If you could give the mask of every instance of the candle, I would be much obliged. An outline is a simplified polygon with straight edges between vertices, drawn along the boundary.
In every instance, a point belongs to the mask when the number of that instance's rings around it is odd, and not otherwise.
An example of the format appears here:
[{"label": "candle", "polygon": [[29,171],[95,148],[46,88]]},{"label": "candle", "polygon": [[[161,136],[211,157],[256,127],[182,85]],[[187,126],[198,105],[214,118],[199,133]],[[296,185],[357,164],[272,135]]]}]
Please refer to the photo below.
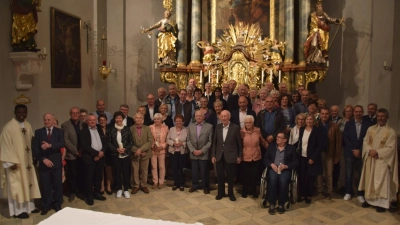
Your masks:
[{"label": "candle", "polygon": [[278,82],[281,83],[281,70],[279,70],[279,77]]},{"label": "candle", "polygon": [[106,60],[104,60],[102,62],[104,67],[105,65],[106,67]]},{"label": "candle", "polygon": [[157,63],[155,63],[154,66],[155,69],[157,69]]},{"label": "candle", "polygon": [[202,78],[203,74],[202,75],[202,70],[200,70],[200,75],[199,82],[202,83],[203,82]]},{"label": "candle", "polygon": [[217,78],[216,82],[218,85],[219,78],[218,80],[219,76],[219,71],[217,69]]},{"label": "candle", "polygon": [[210,84],[211,80],[211,71],[209,69],[208,74],[208,81]]},{"label": "candle", "polygon": [[43,51],[44,54],[46,54],[46,48],[44,48]]},{"label": "candle", "polygon": [[326,64],[327,67],[329,67],[329,61],[327,61]]},{"label": "candle", "polygon": [[175,139],[175,143],[179,143],[179,138],[177,136]]},{"label": "candle", "polygon": [[387,65],[386,61],[384,61],[384,67],[388,66]]},{"label": "candle", "polygon": [[262,71],[261,84],[263,84],[264,78],[264,68]]},{"label": "candle", "polygon": [[158,141],[156,141],[155,144],[157,147],[160,147],[160,145]]},{"label": "candle", "polygon": [[273,73],[271,68],[270,70],[270,81],[271,83],[273,79],[272,75],[273,77]]},{"label": "candle", "polygon": [[112,69],[112,64],[110,62],[110,69]]}]

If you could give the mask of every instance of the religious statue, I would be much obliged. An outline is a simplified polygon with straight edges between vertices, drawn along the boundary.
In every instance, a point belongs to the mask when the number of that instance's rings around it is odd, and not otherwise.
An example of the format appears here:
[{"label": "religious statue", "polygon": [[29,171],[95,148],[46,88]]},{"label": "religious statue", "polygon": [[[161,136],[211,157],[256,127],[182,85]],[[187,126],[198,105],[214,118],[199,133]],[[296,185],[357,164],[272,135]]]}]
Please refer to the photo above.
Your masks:
[{"label": "religious statue", "polygon": [[164,12],[164,18],[158,22],[154,25],[147,29],[142,29],[142,33],[147,33],[152,30],[157,28],[157,33],[156,33],[158,48],[158,57],[160,66],[167,65],[176,65],[176,48],[175,44],[177,40],[177,30],[175,22],[170,20],[172,13],[168,10]]},{"label": "religious statue", "polygon": [[39,7],[41,4],[41,0],[11,0],[11,10],[13,14],[12,33],[12,46],[14,51],[32,51],[37,52],[36,46],[37,46],[34,36],[37,32],[37,27],[38,17],[37,12],[41,11]]},{"label": "religious statue", "polygon": [[324,12],[322,4],[319,0],[316,4],[316,10],[310,14],[311,19],[309,35],[304,45],[304,53],[307,63],[326,63],[326,59],[328,58],[328,47],[330,26],[329,24],[333,23],[338,24],[342,24],[344,19],[331,18]]},{"label": "religious statue", "polygon": [[277,42],[279,41],[275,39],[272,46],[271,47],[271,61],[276,64],[280,64],[282,62],[285,50],[285,44],[287,43],[281,42]]},{"label": "religious statue", "polygon": [[203,49],[204,56],[203,57],[203,63],[210,63],[215,60],[215,51],[213,46],[211,46],[209,42],[199,41],[197,44],[198,47],[202,49]]}]

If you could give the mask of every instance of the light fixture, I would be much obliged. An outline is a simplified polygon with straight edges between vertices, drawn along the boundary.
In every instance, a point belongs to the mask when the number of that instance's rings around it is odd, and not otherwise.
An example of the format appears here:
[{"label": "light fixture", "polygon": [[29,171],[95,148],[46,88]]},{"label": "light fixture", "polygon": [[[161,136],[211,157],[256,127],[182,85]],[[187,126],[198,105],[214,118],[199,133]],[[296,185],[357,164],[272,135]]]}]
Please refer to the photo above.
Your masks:
[{"label": "light fixture", "polygon": [[46,52],[46,48],[43,48],[43,53],[39,53],[38,56],[39,59],[45,60],[47,56]]},{"label": "light fixture", "polygon": [[384,70],[388,71],[392,71],[392,66],[387,66],[387,62],[385,61],[384,60],[384,65],[383,66]]},{"label": "light fixture", "polygon": [[[108,77],[111,72],[112,68],[110,63],[110,68],[107,68],[107,63],[106,59],[103,59],[102,62],[102,67],[99,68],[99,74],[103,81],[106,81]],[[105,47],[107,47],[107,39],[105,33],[105,27],[103,27],[103,33],[101,38],[102,46],[102,52],[103,54],[99,56],[101,57],[104,56],[104,51]]]}]

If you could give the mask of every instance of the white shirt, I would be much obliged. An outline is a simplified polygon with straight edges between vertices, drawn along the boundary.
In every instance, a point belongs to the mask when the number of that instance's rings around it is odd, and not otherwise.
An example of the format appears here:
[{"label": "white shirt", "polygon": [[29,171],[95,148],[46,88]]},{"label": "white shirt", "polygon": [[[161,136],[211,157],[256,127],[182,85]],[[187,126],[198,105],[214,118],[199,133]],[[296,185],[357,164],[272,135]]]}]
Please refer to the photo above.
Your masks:
[{"label": "white shirt", "polygon": [[289,144],[293,145],[294,144],[297,142],[298,142],[299,136],[299,129],[297,125],[291,129],[290,135]]},{"label": "white shirt", "polygon": [[230,121],[227,126],[224,126],[223,124],[223,141],[225,142],[226,137],[229,129]]},{"label": "white shirt", "polygon": [[126,126],[127,126],[127,117],[126,115],[123,121],[123,125]]},{"label": "white shirt", "polygon": [[240,127],[243,128],[245,127],[245,117],[247,114],[247,109],[244,111],[239,111],[239,115]]},{"label": "white shirt", "polygon": [[102,148],[103,147],[102,144],[100,137],[100,136],[97,129],[93,129],[89,127],[90,132],[91,136],[91,147],[97,151],[100,151]]},{"label": "white shirt", "polygon": [[150,108],[149,106],[149,111],[151,120],[153,121],[154,111],[154,107]]},{"label": "white shirt", "polygon": [[309,138],[311,131],[307,131],[305,128],[302,139],[302,153],[301,153],[303,157],[307,157],[307,150]]}]

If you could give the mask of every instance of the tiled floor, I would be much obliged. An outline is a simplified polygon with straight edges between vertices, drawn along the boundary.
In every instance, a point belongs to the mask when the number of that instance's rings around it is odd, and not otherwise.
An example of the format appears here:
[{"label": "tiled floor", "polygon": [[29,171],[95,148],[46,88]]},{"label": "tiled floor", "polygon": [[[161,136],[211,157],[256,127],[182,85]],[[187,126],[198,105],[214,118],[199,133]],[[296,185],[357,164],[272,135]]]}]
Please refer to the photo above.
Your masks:
[{"label": "tiled floor", "polygon": [[[183,193],[178,190],[172,191],[170,185],[159,190],[154,190],[150,189],[150,194],[145,194],[140,191],[129,199],[122,198],[118,199],[114,196],[110,196],[106,195],[107,200],[102,202],[95,200],[95,204],[90,207],[83,201],[78,199],[70,204],[65,196],[63,207],[73,207],[111,213],[121,214],[129,216],[191,223],[198,222],[205,224],[241,224],[252,225],[260,224],[264,225],[269,224],[309,224],[313,225],[326,224],[344,224],[348,225],[369,224],[373,225],[378,224],[382,224],[389,225],[400,224],[400,216],[395,212],[376,213],[374,208],[370,208],[366,209],[362,208],[356,199],[349,201],[343,201],[341,195],[334,195],[332,200],[324,200],[322,196],[314,198],[312,204],[298,203],[294,204],[291,209],[284,214],[279,214],[271,216],[267,213],[267,209],[263,209],[259,206],[260,202],[260,198],[256,199],[250,198],[241,198],[239,193],[236,193],[237,201],[232,202],[227,198],[217,201],[214,199],[216,195],[216,189],[212,190],[210,195],[205,195],[201,190],[194,193],[189,193],[187,187]],[[2,213],[0,219],[1,225],[15,225],[36,224],[53,214],[54,211],[45,216],[38,214],[31,214],[30,218],[26,220],[15,219],[8,217],[8,207],[6,202],[2,202],[0,206]],[[238,185],[237,190],[241,189]]]}]

